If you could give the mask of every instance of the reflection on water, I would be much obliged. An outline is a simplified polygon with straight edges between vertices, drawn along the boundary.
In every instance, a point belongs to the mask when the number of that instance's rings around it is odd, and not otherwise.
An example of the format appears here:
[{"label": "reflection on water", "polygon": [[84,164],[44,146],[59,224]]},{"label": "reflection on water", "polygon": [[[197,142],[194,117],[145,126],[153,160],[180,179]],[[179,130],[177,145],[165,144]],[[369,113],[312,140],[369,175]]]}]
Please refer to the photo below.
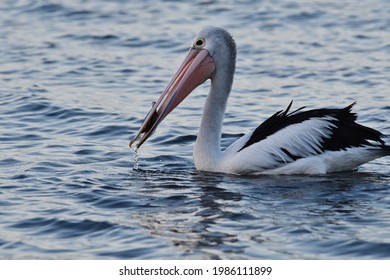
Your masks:
[{"label": "reflection on water", "polygon": [[356,172],[319,176],[239,176],[199,172],[194,169],[192,151],[209,83],[200,87],[171,114],[137,153],[127,148],[147,111],[165,87],[186,53],[195,32],[207,25],[225,26],[233,35],[238,45],[237,72],[224,124],[222,146],[226,147],[240,136],[255,127],[268,116],[284,108],[293,100],[296,107],[346,106],[356,100],[360,121],[390,135],[389,54],[389,25],[387,5],[383,0],[357,3],[353,1],[276,2],[240,1],[196,1],[191,3],[172,1],[67,1],[19,0],[0,3],[0,82],[0,143],[0,259],[89,259],[98,258],[159,259],[331,259],[335,258],[372,259],[390,257],[389,158],[383,158],[366,165]]}]

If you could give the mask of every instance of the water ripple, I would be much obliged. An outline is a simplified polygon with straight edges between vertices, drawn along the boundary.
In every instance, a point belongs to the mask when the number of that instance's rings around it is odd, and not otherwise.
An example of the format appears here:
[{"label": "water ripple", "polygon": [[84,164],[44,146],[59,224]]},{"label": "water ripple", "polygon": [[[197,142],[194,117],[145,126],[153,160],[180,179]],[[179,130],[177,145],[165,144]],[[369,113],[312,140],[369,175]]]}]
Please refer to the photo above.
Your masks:
[{"label": "water ripple", "polygon": [[1,119],[0,188],[0,259],[164,259],[389,259],[390,255],[388,231],[390,218],[389,197],[389,158],[383,158],[363,166],[356,172],[319,176],[239,176],[195,171],[192,152],[209,83],[199,88],[168,117],[138,152],[138,168],[134,168],[135,159],[127,145],[137,131],[146,112],[165,87],[187,52],[195,32],[210,23],[228,28],[236,40],[238,48],[237,70],[224,124],[221,146],[226,147],[274,113],[284,108],[294,99],[294,106],[312,108],[357,102],[356,111],[361,122],[390,135],[389,68],[388,14],[383,0],[357,4],[353,1],[276,2],[240,1],[198,1],[194,3],[163,1],[64,1],[18,0],[0,4],[0,53],[0,115]]}]

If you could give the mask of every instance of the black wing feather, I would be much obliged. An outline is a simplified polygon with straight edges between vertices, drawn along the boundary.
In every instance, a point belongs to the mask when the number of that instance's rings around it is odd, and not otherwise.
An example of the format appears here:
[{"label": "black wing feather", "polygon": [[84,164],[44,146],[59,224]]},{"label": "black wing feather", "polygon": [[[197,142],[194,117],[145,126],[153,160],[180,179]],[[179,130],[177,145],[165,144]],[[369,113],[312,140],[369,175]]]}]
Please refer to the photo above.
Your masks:
[{"label": "black wing feather", "polygon": [[[367,145],[376,146],[380,145],[384,149],[389,149],[389,146],[385,146],[383,139],[384,135],[378,131],[368,127],[356,123],[357,115],[351,111],[356,102],[344,108],[340,109],[327,108],[302,111],[305,107],[302,107],[290,113],[289,112],[292,105],[292,100],[285,111],[279,111],[266,120],[260,125],[256,129],[240,151],[252,145],[265,139],[269,136],[286,127],[291,125],[300,123],[313,118],[328,118],[330,123],[332,123],[332,134],[330,138],[322,138],[321,152],[328,150],[333,151],[341,150],[352,147],[358,147]],[[368,141],[373,141],[379,143],[376,145],[372,144]]]}]

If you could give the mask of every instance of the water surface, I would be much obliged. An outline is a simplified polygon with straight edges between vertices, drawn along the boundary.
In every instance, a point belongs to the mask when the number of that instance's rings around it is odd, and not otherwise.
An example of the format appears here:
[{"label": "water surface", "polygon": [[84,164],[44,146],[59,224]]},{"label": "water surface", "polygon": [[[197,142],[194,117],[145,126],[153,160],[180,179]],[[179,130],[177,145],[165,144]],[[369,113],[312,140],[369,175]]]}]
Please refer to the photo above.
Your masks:
[{"label": "water surface", "polygon": [[322,176],[237,176],[199,172],[195,170],[192,160],[192,150],[209,84],[200,87],[163,122],[157,131],[139,151],[139,168],[134,168],[134,157],[127,145],[138,129],[146,113],[164,88],[184,57],[195,34],[207,25],[223,26],[231,32],[238,45],[237,72],[224,124],[223,147],[227,146],[242,134],[251,130],[271,114],[285,108],[292,99],[295,107],[346,106],[355,101],[360,122],[390,135],[390,5],[387,0],[365,1],[194,1],[187,3],[176,1],[67,1],[19,0],[0,3],[0,143],[0,259],[7,259],[354,259],[390,259],[390,158],[383,158],[362,166],[358,171]]}]

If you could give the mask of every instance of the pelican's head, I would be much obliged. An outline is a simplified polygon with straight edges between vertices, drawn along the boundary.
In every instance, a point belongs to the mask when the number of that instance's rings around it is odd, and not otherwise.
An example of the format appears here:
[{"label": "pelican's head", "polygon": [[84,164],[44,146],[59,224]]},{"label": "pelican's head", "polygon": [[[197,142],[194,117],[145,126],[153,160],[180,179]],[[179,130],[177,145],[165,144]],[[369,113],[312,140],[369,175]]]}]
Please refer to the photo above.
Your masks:
[{"label": "pelican's head", "polygon": [[143,134],[136,147],[139,148],[153,133],[161,121],[179,104],[197,87],[208,79],[213,80],[217,75],[221,75],[225,76],[225,73],[231,73],[231,75],[226,75],[226,84],[231,86],[235,66],[236,52],[235,42],[227,31],[221,28],[213,27],[209,27],[200,31],[195,38],[187,55],[176,73],[158,100],[147,115],[142,125],[137,134],[130,143],[130,148],[142,133]]}]

